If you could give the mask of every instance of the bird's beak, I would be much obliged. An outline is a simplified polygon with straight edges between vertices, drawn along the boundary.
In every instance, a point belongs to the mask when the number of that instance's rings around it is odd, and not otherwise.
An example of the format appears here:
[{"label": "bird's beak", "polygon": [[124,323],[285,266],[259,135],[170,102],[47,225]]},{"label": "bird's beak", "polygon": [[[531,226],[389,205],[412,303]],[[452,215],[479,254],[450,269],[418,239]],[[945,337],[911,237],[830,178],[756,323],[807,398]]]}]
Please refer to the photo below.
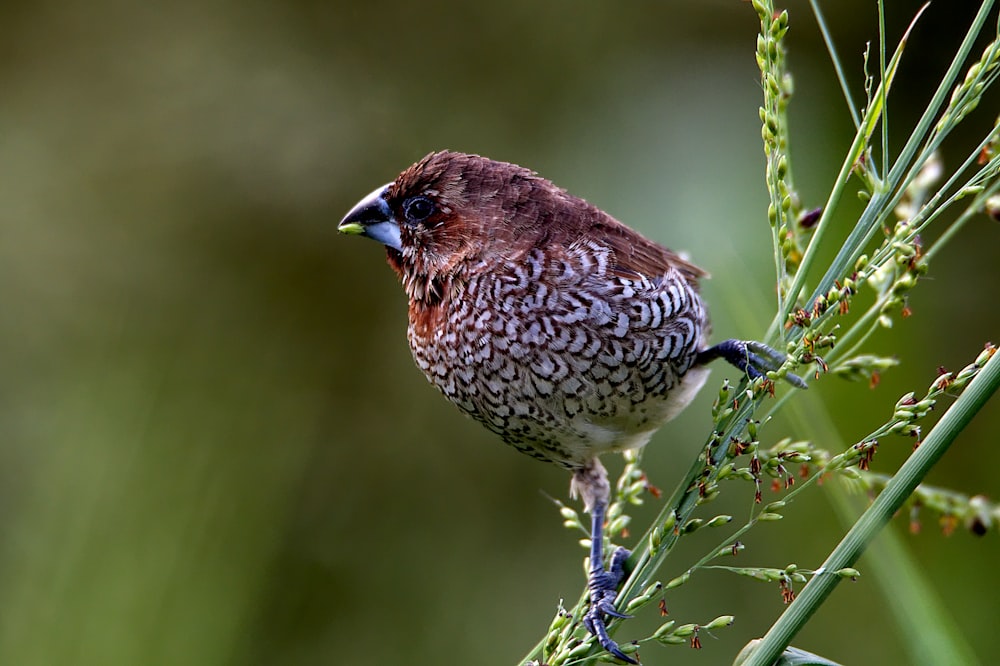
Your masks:
[{"label": "bird's beak", "polygon": [[393,216],[384,196],[391,183],[377,189],[364,198],[351,209],[338,225],[338,229],[341,233],[365,236],[397,250],[402,250],[399,225]]}]

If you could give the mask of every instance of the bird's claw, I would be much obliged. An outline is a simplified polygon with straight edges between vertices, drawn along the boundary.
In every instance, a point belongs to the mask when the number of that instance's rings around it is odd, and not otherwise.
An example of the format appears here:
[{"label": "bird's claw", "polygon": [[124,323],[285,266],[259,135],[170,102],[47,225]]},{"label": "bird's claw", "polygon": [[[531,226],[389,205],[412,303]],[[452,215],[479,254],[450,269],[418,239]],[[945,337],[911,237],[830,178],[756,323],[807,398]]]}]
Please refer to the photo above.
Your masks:
[{"label": "bird's claw", "polygon": [[633,616],[618,611],[614,604],[620,582],[624,576],[624,563],[630,555],[630,551],[619,547],[612,555],[608,571],[601,568],[599,563],[592,567],[588,582],[590,593],[590,606],[583,619],[584,625],[590,633],[596,636],[602,648],[624,662],[631,664],[639,664],[637,660],[623,652],[618,645],[608,634],[604,617],[627,619]]},{"label": "bird's claw", "polygon": [[[696,362],[705,363],[717,358],[721,358],[744,372],[751,380],[764,377],[766,372],[777,371],[787,359],[786,355],[760,342],[729,339],[699,353]],[[795,387],[801,389],[808,389],[807,385],[801,377],[788,372],[783,378]]]}]

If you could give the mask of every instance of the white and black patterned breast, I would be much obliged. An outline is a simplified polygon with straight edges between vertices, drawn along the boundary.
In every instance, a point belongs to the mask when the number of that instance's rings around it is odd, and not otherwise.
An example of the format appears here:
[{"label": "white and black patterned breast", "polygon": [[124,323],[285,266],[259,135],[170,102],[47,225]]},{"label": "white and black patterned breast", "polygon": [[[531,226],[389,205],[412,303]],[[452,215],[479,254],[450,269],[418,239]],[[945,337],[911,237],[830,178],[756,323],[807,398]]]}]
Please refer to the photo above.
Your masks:
[{"label": "white and black patterned breast", "polygon": [[472,266],[461,300],[444,300],[439,325],[421,332],[410,321],[409,340],[417,365],[434,385],[461,408],[527,455],[575,468],[601,453],[644,445],[653,432],[687,405],[706,378],[707,370],[691,366],[708,333],[707,313],[695,289],[676,271],[653,277],[623,277],[613,271],[611,251],[593,242],[558,253],[533,250],[519,262]]}]

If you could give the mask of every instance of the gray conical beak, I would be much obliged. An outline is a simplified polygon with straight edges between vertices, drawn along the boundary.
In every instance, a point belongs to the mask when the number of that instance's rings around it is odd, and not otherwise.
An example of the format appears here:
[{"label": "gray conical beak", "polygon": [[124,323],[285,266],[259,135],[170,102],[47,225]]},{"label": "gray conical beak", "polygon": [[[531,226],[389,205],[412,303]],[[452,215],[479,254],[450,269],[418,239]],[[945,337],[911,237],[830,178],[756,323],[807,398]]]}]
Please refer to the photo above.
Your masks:
[{"label": "gray conical beak", "polygon": [[380,242],[397,250],[402,250],[399,225],[393,216],[390,208],[384,197],[391,183],[375,190],[355,205],[340,222],[338,229],[341,233],[364,236]]}]

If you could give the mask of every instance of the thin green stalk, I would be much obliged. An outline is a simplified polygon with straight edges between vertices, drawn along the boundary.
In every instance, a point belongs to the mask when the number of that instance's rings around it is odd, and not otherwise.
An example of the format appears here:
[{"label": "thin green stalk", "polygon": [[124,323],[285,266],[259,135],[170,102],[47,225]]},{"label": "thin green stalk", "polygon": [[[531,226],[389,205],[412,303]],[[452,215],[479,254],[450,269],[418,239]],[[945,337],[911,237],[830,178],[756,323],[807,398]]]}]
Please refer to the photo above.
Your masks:
[{"label": "thin green stalk", "polygon": [[964,210],[961,214],[942,234],[925,253],[925,257],[929,260],[939,252],[954,236],[969,219],[976,215],[981,213],[982,202],[1000,190],[1000,179],[989,188],[979,195],[974,203]]},{"label": "thin green stalk", "polygon": [[818,0],[810,0],[811,7],[829,54],[841,88],[855,127],[860,127],[860,120],[849,89],[842,65],[824,17],[819,6]]},{"label": "thin green stalk", "polygon": [[[905,187],[900,187],[905,175],[910,171],[919,148],[935,123],[935,119],[948,96],[993,6],[993,0],[985,0],[980,9],[932,99],[887,176],[882,188],[873,195],[859,221],[813,292],[810,301],[827,292],[838,278],[846,272],[862,253],[866,242],[877,229],[879,214],[891,209],[903,194]],[[795,280],[800,289],[805,277],[801,269]],[[806,252],[807,257],[819,237],[815,235]],[[790,292],[789,301],[793,302],[798,292]],[[804,257],[802,269],[808,268]],[[888,194],[896,190],[894,197]]]},{"label": "thin green stalk", "polygon": [[798,596],[769,630],[746,661],[743,666],[768,666],[773,663],[841,580],[833,572],[853,565],[879,531],[887,524],[931,468],[944,454],[958,435],[1000,386],[1000,354],[994,354],[957,400],[930,432],[927,437],[902,466],[899,471],[832,552],[820,570],[825,574],[814,576]]},{"label": "thin green stalk", "polygon": [[[965,638],[931,589],[932,572],[916,568],[908,545],[901,540],[897,530],[886,530],[871,545],[864,569],[865,580],[872,580],[883,589],[883,598],[889,608],[909,656],[907,662],[922,666],[972,663],[969,657],[972,653]],[[807,394],[795,401],[786,412],[791,428],[801,436],[816,441],[829,441],[833,450],[843,450],[846,445],[836,435],[838,428],[820,396]],[[842,484],[830,483],[823,487],[845,531],[850,528],[864,509],[851,500]],[[943,656],[955,655],[954,662]]]},{"label": "thin green stalk", "polygon": [[[768,339],[773,339],[794,307],[803,288],[810,268],[815,260],[850,177],[870,140],[884,110],[883,101],[887,98],[881,91],[890,87],[911,30],[923,9],[914,19],[900,41],[888,65],[885,76],[866,110],[852,144],[845,158],[819,220],[783,302],[768,330]],[[865,234],[870,225],[865,216],[873,217],[881,204],[884,195],[880,189],[875,194],[832,265],[839,270],[835,275],[842,275],[848,264],[844,256],[851,249],[863,247]],[[814,294],[825,293],[832,286],[835,276],[823,290],[817,289]],[[832,268],[826,272],[825,280],[833,272]]]},{"label": "thin green stalk", "polygon": [[[964,633],[938,596],[931,583],[933,574],[921,569],[914,560],[912,546],[895,530],[886,530],[871,546],[865,567],[865,579],[869,580],[868,573],[882,591],[881,596],[898,626],[906,655],[901,661],[918,666],[973,666],[979,662]],[[847,527],[857,519],[859,498],[848,495],[843,488],[833,487],[828,495],[841,522]]]},{"label": "thin green stalk", "polygon": [[[883,110],[881,119],[882,151],[881,157],[883,165],[881,173],[889,173],[890,158],[888,147],[889,121],[889,110],[886,99],[887,93],[887,86],[880,86],[881,102]],[[884,0],[878,0],[879,36],[880,49],[879,47],[880,80],[886,81],[886,65],[885,60],[886,44]]]}]

